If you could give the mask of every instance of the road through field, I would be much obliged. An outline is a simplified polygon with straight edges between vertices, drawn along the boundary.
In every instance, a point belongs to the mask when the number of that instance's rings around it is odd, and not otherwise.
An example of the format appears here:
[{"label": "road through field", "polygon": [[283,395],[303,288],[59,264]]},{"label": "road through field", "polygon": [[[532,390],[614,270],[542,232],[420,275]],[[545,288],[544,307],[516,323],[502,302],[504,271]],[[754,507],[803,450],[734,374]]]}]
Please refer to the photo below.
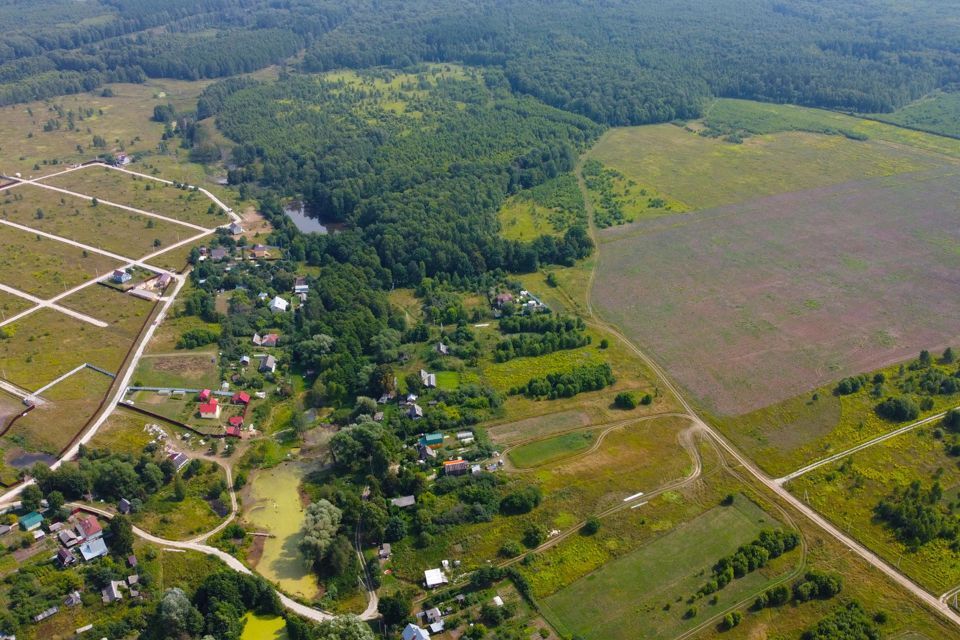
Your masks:
[{"label": "road through field", "polygon": [[[933,610],[939,613],[956,625],[960,627],[960,615],[937,597],[922,588],[860,543],[840,530],[816,511],[794,496],[776,481],[770,478],[726,440],[722,435],[699,416],[688,401],[659,365],[626,336],[615,326],[608,323],[595,312],[590,295],[594,282],[598,260],[591,272],[586,294],[586,305],[593,322],[610,331],[628,348],[646,363],[653,373],[676,398],[693,422],[700,427],[731,457],[735,460],[751,475],[773,493],[822,529],[829,535],[850,549]],[[590,232],[599,251],[593,219],[593,209],[579,165],[575,171],[586,203]]]}]

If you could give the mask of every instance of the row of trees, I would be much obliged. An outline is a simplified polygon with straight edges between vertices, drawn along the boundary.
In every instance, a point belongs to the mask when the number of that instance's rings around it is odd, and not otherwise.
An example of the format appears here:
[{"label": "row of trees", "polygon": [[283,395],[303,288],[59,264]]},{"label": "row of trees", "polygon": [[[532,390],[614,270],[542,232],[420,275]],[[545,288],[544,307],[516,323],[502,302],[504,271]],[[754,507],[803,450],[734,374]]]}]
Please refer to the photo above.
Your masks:
[{"label": "row of trees", "polygon": [[525,385],[511,389],[510,394],[515,395],[522,394],[532,398],[545,398],[552,399],[566,397],[572,397],[582,392],[599,390],[611,385],[616,381],[609,363],[602,363],[595,365],[584,365],[573,367],[569,372],[552,373],[542,377],[533,378]]}]

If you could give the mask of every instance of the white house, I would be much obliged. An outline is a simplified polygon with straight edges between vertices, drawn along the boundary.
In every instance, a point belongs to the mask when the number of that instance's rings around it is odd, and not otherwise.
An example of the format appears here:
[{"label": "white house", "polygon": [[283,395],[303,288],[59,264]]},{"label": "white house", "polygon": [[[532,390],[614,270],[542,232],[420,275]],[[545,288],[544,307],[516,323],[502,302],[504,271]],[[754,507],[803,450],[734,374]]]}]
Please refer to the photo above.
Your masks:
[{"label": "white house", "polygon": [[402,633],[402,640],[429,640],[430,636],[426,630],[418,626],[411,623],[405,627]]},{"label": "white house", "polygon": [[440,568],[426,570],[424,573],[425,577],[425,584],[427,588],[434,588],[448,583],[448,580]]},{"label": "white house", "polygon": [[279,313],[286,312],[289,306],[289,302],[282,298],[277,296],[270,301],[269,306],[270,310],[275,313]]}]

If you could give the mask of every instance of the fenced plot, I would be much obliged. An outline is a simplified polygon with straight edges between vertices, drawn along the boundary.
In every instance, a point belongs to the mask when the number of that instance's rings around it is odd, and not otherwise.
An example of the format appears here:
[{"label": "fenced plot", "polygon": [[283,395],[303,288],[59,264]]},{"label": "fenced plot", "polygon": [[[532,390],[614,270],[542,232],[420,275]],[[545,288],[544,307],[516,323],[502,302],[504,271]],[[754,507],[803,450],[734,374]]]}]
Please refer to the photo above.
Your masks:
[{"label": "fenced plot", "polygon": [[651,352],[709,410],[734,416],[797,395],[828,381],[904,359],[924,348],[935,349],[960,341],[960,280],[960,228],[956,223],[960,183],[956,169],[944,169],[851,182],[840,185],[768,197],[689,215],[645,222],[604,232],[593,301],[605,315]]}]

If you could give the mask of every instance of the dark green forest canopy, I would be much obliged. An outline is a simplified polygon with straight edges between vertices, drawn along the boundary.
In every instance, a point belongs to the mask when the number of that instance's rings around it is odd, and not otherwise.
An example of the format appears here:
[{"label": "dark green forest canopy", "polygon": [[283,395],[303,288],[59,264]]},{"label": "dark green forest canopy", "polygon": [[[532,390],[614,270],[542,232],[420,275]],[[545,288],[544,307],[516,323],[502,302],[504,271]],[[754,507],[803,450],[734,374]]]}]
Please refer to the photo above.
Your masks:
[{"label": "dark green forest canopy", "polygon": [[344,221],[361,232],[365,243],[375,248],[382,264],[400,284],[416,284],[422,276],[448,272],[472,277],[497,268],[530,272],[541,262],[569,263],[588,254],[591,247],[581,228],[569,233],[563,240],[543,237],[531,245],[501,240],[495,214],[506,195],[541,183],[573,168],[579,153],[602,129],[591,120],[550,107],[533,98],[514,95],[499,71],[474,72],[472,78],[433,80],[423,73],[417,90],[404,93],[405,110],[399,113],[385,107],[386,97],[371,85],[358,86],[296,75],[274,82],[249,86],[231,83],[238,90],[225,95],[224,87],[214,85],[201,99],[204,111],[215,112],[217,125],[227,137],[242,143],[233,155],[238,168],[230,172],[231,183],[256,182],[281,193],[303,196],[313,212],[328,220]]},{"label": "dark green forest canopy", "polygon": [[704,98],[715,95],[872,112],[889,111],[938,87],[960,81],[960,51],[952,24],[960,9],[957,1],[918,0],[906,9],[887,0],[672,0],[663,3],[632,0],[363,0],[168,0],[162,3],[145,0],[0,0],[0,105],[89,89],[111,80],[141,81],[147,77],[203,78],[228,76],[279,62],[303,48],[303,70],[318,71],[340,68],[403,67],[422,62],[455,62],[502,69],[513,89],[606,124],[638,124],[700,115]]}]

